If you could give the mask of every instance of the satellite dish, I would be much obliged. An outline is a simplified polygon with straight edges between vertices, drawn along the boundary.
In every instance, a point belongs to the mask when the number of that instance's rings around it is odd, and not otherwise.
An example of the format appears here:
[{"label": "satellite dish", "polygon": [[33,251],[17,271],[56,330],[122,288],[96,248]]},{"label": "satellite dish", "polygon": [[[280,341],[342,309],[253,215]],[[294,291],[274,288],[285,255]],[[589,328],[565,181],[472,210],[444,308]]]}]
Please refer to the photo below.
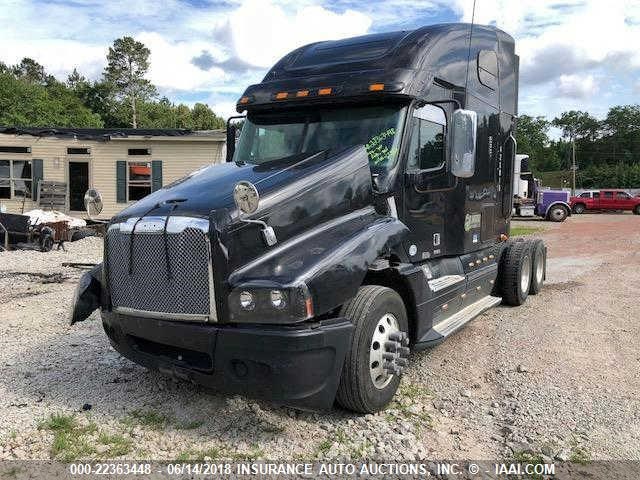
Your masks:
[{"label": "satellite dish", "polygon": [[95,219],[94,217],[98,215],[102,212],[103,207],[103,203],[101,195],[96,189],[91,188],[85,193],[84,200],[85,207],[89,217],[93,220]]}]

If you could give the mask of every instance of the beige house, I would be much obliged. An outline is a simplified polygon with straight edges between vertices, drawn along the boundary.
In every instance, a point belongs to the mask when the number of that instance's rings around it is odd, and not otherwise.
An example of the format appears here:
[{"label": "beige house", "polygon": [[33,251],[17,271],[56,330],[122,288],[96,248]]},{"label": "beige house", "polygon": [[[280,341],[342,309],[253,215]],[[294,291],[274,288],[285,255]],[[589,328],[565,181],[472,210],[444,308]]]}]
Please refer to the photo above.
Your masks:
[{"label": "beige house", "polygon": [[92,129],[0,128],[0,211],[19,213],[37,208],[38,185],[41,180],[63,182],[67,185],[66,212],[71,215],[85,218],[84,195],[89,187],[98,190],[102,196],[104,208],[99,218],[108,218],[137,200],[203,166],[223,162],[225,138],[224,130],[207,131],[123,129]]}]

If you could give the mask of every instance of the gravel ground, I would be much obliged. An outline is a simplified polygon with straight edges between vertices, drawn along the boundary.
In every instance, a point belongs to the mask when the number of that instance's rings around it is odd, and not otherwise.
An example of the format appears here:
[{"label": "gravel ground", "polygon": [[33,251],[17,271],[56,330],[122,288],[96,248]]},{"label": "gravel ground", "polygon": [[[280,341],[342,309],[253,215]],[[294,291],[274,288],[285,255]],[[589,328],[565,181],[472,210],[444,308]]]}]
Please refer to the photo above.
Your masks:
[{"label": "gravel ground", "polygon": [[235,396],[226,396],[151,372],[123,358],[110,348],[96,313],[84,323],[69,328],[66,320],[74,287],[82,271],[61,266],[62,262],[98,262],[102,253],[101,239],[93,238],[67,244],[68,252],[0,252],[0,459],[149,458],[163,460],[190,459],[340,459],[383,458],[392,459],[457,458],[480,459],[513,458],[529,451],[545,460],[640,459],[640,374],[638,285],[640,281],[640,218],[629,215],[575,215],[562,224],[531,221],[514,223],[539,229],[549,248],[549,268],[545,290],[518,308],[498,307],[481,316],[439,347],[413,355],[396,401],[382,414],[360,416],[336,409],[324,414],[304,413]]}]

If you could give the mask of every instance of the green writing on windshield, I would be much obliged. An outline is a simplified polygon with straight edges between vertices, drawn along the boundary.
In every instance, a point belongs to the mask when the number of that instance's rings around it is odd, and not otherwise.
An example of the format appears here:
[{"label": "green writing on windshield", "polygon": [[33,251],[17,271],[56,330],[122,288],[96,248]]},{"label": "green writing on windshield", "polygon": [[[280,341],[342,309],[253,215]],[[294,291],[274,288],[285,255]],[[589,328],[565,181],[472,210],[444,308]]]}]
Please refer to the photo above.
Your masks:
[{"label": "green writing on windshield", "polygon": [[395,148],[390,148],[388,140],[389,138],[393,139],[396,133],[396,127],[391,127],[386,130],[372,137],[365,146],[366,151],[368,155],[371,164],[376,165],[382,165],[388,162],[388,161],[395,152]]}]

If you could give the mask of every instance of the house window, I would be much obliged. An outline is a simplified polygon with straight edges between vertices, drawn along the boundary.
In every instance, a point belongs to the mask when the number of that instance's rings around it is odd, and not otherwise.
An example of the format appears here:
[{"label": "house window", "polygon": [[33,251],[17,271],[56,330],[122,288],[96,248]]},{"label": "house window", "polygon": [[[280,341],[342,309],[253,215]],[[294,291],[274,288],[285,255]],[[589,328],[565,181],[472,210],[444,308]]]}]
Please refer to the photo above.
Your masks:
[{"label": "house window", "polygon": [[67,154],[70,155],[90,155],[90,148],[89,148],[68,147],[67,150]]},{"label": "house window", "polygon": [[21,160],[0,160],[0,199],[10,199],[16,197],[30,197],[32,190],[32,168],[31,161]]},{"label": "house window", "polygon": [[0,146],[0,153],[31,153],[31,147],[9,146]]},{"label": "house window", "polygon": [[131,148],[129,149],[128,150],[128,155],[130,156],[151,155],[151,149],[149,148]]},{"label": "house window", "polygon": [[136,201],[141,199],[151,193],[151,162],[128,162],[128,183],[127,187],[128,191],[128,201]]}]

